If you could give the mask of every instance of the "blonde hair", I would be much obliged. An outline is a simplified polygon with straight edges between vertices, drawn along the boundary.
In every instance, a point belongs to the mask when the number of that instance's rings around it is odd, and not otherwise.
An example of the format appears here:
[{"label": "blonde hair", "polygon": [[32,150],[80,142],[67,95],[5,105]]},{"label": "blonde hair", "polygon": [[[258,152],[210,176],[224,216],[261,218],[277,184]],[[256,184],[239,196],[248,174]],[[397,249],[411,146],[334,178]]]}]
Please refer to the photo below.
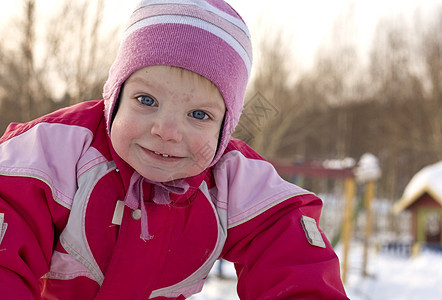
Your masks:
[{"label": "blonde hair", "polygon": [[218,87],[211,81],[205,77],[199,74],[184,68],[180,67],[172,66],[167,66],[173,71],[179,72],[181,78],[187,78],[192,79],[199,84],[201,84],[209,89],[211,89],[215,88],[218,93],[222,96],[222,95],[218,89]]}]

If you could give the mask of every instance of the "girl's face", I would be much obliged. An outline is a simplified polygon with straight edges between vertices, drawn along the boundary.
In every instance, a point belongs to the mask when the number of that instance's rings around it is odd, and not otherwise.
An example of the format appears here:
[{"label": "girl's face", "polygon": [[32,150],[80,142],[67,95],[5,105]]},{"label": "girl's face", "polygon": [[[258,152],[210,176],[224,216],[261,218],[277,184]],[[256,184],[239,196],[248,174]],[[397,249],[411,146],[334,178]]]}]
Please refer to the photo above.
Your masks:
[{"label": "girl's face", "polygon": [[163,182],[197,175],[209,166],[216,152],[219,135],[226,108],[222,97],[217,88],[207,79],[187,70],[168,66],[150,66],[134,72],[127,80],[122,88],[118,110],[111,128],[111,141],[116,153],[144,177],[152,181]]}]

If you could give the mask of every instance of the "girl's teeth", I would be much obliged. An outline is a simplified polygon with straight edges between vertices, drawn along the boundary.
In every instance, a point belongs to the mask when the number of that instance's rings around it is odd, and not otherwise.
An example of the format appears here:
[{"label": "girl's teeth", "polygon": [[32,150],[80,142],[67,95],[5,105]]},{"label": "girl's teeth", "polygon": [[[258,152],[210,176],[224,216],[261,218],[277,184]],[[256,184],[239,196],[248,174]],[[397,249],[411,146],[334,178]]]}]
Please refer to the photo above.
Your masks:
[{"label": "girl's teeth", "polygon": [[158,152],[154,152],[155,154],[165,157],[169,157],[169,155],[162,154]]}]

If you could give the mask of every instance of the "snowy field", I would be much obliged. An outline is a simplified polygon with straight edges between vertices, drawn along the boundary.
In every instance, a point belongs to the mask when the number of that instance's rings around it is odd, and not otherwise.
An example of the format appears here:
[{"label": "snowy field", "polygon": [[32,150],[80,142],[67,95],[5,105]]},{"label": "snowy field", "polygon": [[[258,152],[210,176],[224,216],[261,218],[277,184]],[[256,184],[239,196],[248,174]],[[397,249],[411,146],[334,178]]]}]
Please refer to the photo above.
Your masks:
[{"label": "snowy field", "polygon": [[372,253],[369,262],[368,272],[370,276],[364,278],[360,276],[361,270],[361,258],[360,251],[356,251],[350,259],[350,263],[354,266],[354,269],[350,269],[346,288],[349,298],[353,300],[438,300],[442,299],[442,253],[423,250],[420,254],[414,257],[403,257],[391,254],[378,254]]},{"label": "snowy field", "polygon": [[[354,246],[352,251],[349,256],[350,267],[348,273],[348,278],[346,286],[346,290],[350,299],[355,300],[438,300],[442,299],[442,253],[429,252],[424,250],[417,257],[406,257],[390,254],[382,254],[370,253],[369,259],[368,272],[371,276],[363,278],[361,275],[362,255],[362,247]],[[238,300],[235,289],[235,275],[234,270],[231,264],[225,262],[223,265],[223,272],[227,277],[227,279],[221,279],[217,278],[217,267],[215,267],[208,279],[202,292],[190,298],[193,300]]]},{"label": "snowy field", "polygon": [[219,274],[218,267],[219,261],[217,261],[210,274],[207,280],[201,293],[193,296],[188,299],[195,300],[238,300],[239,298],[236,293],[236,275],[235,270],[232,264],[226,261],[223,262],[222,267],[222,271],[224,278],[220,279],[217,275]]}]

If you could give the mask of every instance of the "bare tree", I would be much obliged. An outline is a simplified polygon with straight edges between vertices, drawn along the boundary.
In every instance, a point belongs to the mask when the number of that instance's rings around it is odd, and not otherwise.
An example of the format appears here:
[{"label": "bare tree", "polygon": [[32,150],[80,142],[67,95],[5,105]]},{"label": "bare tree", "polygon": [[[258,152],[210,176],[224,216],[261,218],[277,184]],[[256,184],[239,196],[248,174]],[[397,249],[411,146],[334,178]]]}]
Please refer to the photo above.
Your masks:
[{"label": "bare tree", "polygon": [[[442,110],[440,106],[441,38],[439,33],[441,28],[440,14],[433,24],[414,24],[410,26],[403,20],[384,20],[380,23],[376,32],[371,59],[371,79],[373,91],[373,98],[378,104],[379,121],[376,127],[380,158],[385,170],[384,175],[383,188],[387,193],[387,198],[394,199],[399,195],[412,175],[425,165],[436,162],[442,158],[440,151],[442,144]],[[416,30],[425,27],[424,34]]]},{"label": "bare tree", "polygon": [[101,93],[100,89],[106,79],[108,70],[117,48],[118,43],[114,37],[116,33],[115,28],[103,33],[102,25],[103,21],[104,0],[88,1],[64,1],[60,10],[50,21],[47,27],[52,29],[47,31],[47,44],[50,55],[47,59],[49,64],[53,69],[53,73],[54,78],[65,91],[70,99],[70,104],[76,103],[88,99],[101,97]]},{"label": "bare tree", "polygon": [[[322,50],[318,55],[315,69],[320,89],[330,106],[343,107],[359,100],[361,96],[357,87],[360,83],[361,79],[361,70],[360,61],[356,46],[356,35],[354,17],[354,6],[351,2],[335,20],[330,38],[327,44],[323,46]],[[335,140],[333,144],[335,145],[334,158],[342,159],[349,155],[350,150],[352,123],[352,114],[350,110],[344,109],[336,109],[337,114],[335,120],[335,126],[328,124],[331,128],[335,128]]]},{"label": "bare tree", "polygon": [[295,95],[294,90],[295,82],[293,78],[298,72],[293,67],[293,55],[290,50],[290,39],[279,29],[266,36],[259,45],[260,61],[257,73],[249,89],[248,97],[236,136],[250,141],[253,147],[264,156],[268,158],[283,157],[294,153],[293,149],[302,136],[306,136],[308,124],[302,121],[297,122],[300,117],[307,115],[306,111],[312,107],[314,102]]},{"label": "bare tree", "polygon": [[[108,71],[117,49],[116,28],[103,28],[102,24],[103,18],[104,0],[88,1],[62,1],[60,10],[54,9],[54,13],[46,24],[36,9],[37,0],[23,0],[23,14],[11,24],[11,36],[7,36],[9,43],[0,45],[0,96],[1,130],[11,121],[20,122],[27,121],[61,106],[95,98],[101,98],[102,88],[107,76]],[[46,40],[41,39],[42,35]]]},{"label": "bare tree", "polygon": [[12,28],[17,30],[17,38],[16,49],[12,49],[4,48],[0,59],[0,63],[2,67],[0,73],[0,89],[2,93],[3,102],[10,102],[2,104],[7,108],[17,111],[16,115],[16,121],[20,121],[29,120],[37,116],[44,105],[43,100],[47,95],[47,91],[40,76],[40,70],[37,65],[36,60],[36,24],[37,20],[36,11],[36,0],[25,0],[22,2],[23,14],[17,21],[16,27]]},{"label": "bare tree", "polygon": [[428,28],[422,36],[422,41],[419,43],[420,49],[419,53],[421,53],[425,71],[423,80],[427,79],[429,83],[428,91],[425,95],[425,100],[422,106],[425,111],[425,115],[428,121],[431,132],[428,133],[428,141],[434,158],[440,160],[442,159],[442,91],[442,38],[440,33],[442,32],[442,6],[435,12],[435,17],[426,28]]},{"label": "bare tree", "polygon": [[35,29],[35,0],[28,0],[24,3],[25,5],[25,15],[23,27],[23,40],[21,44],[21,48],[23,56],[23,66],[24,68],[22,76],[23,76],[23,98],[22,109],[23,115],[22,119],[30,119],[33,106],[32,84],[35,77],[34,66],[34,57]]}]

